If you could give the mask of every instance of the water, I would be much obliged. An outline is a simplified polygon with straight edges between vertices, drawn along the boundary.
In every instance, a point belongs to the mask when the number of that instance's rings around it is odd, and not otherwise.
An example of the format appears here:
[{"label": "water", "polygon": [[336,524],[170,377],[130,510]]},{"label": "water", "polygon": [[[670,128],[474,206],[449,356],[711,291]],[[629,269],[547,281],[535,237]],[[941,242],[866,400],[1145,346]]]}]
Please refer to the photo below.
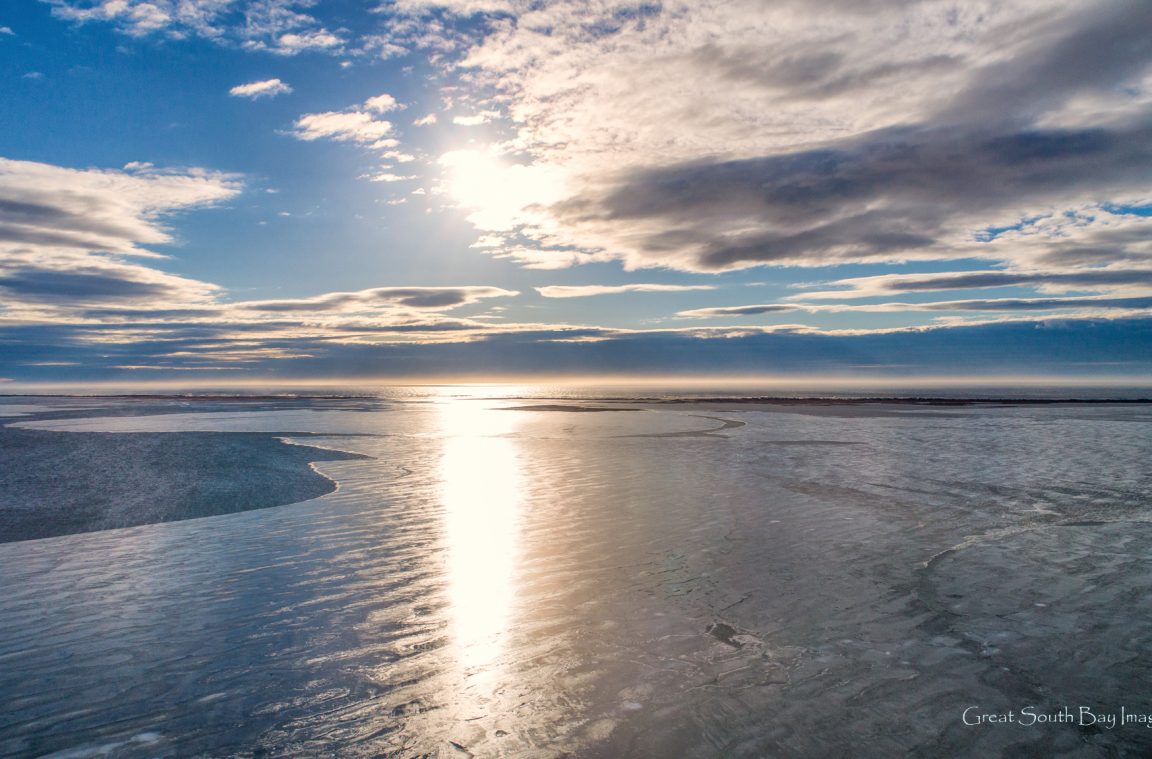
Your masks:
[{"label": "water", "polygon": [[[766,406],[583,401],[612,411],[507,410],[544,404],[531,392],[450,388],[413,391],[370,400],[221,402],[83,400],[84,411],[32,411],[8,423],[60,430],[57,434],[262,431],[371,458],[314,463],[339,489],[312,501],[257,511],[0,545],[0,754],[18,756],[436,756],[449,757],[1068,756],[1143,755],[1152,750],[1152,730],[1140,725],[964,724],[965,708],[989,714],[1090,706],[1098,712],[1152,712],[1152,590],[1152,413],[1147,406]],[[81,401],[37,399],[58,409]]]}]

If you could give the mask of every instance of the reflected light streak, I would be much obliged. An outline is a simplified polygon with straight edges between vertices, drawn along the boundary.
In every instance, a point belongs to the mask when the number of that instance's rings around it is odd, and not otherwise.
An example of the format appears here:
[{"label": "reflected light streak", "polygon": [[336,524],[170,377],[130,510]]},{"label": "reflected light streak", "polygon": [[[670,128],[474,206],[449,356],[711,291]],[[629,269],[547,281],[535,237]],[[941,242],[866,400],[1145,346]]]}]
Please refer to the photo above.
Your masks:
[{"label": "reflected light streak", "polygon": [[482,401],[450,400],[441,405],[441,431],[445,439],[440,472],[447,553],[446,566],[450,598],[462,668],[469,675],[491,663],[501,651],[515,593],[515,571],[522,490],[522,481],[516,441],[503,436],[514,428],[517,414],[482,407]]}]

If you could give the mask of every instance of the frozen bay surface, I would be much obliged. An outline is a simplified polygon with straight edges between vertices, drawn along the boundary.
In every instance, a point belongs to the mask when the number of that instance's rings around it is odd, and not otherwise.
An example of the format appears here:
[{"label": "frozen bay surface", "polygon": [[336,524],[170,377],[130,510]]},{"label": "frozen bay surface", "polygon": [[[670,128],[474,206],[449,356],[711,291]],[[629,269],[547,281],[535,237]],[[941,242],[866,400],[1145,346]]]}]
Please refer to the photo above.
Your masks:
[{"label": "frozen bay surface", "polygon": [[[0,756],[788,757],[868,756],[1141,756],[1152,752],[1152,730],[1137,721],[1107,727],[1107,714],[1152,714],[1152,418],[1146,406],[945,407],[530,401],[442,395],[413,400],[154,405],[84,398],[84,409],[38,399],[7,420],[11,430],[79,438],[145,435],[266,434],[297,444],[365,456],[312,464],[337,490],[309,501],[257,511],[0,544]],[[1024,723],[1023,709],[1054,717],[1067,707],[1078,720]],[[1014,722],[965,724],[967,718],[1014,713]],[[1083,706],[1102,719],[1078,719]]]}]

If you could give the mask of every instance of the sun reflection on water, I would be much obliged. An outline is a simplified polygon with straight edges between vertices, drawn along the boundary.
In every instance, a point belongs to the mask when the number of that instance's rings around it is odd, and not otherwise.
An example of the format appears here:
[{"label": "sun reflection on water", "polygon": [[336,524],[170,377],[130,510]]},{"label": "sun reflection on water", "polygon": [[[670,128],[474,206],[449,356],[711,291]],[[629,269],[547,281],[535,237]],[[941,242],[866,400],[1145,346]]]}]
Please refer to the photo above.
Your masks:
[{"label": "sun reflection on water", "polygon": [[440,471],[447,555],[446,567],[450,600],[462,669],[470,676],[491,665],[502,649],[514,598],[519,515],[524,493],[516,440],[507,436],[515,426],[517,413],[486,408],[482,401],[453,399],[442,403],[440,422],[444,443]]}]

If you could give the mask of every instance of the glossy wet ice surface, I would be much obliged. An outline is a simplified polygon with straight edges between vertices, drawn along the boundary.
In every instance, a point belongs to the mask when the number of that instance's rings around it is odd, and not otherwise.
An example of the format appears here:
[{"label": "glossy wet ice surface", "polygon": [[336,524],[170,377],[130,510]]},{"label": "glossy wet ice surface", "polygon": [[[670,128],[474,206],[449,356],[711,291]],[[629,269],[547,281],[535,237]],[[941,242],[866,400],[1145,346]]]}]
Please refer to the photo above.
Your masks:
[{"label": "glossy wet ice surface", "polygon": [[316,469],[339,483],[338,491],[306,503],[223,516],[0,545],[0,754],[79,756],[439,756],[443,757],[1082,756],[1152,752],[1152,728],[1066,724],[964,724],[961,713],[1090,706],[1101,712],[1152,712],[1152,417],[1145,406],[932,409],[617,404],[637,411],[505,410],[524,402],[435,398],[336,410],[286,408],[12,423],[57,430],[320,433],[293,441],[365,454],[371,459],[319,462]]}]

